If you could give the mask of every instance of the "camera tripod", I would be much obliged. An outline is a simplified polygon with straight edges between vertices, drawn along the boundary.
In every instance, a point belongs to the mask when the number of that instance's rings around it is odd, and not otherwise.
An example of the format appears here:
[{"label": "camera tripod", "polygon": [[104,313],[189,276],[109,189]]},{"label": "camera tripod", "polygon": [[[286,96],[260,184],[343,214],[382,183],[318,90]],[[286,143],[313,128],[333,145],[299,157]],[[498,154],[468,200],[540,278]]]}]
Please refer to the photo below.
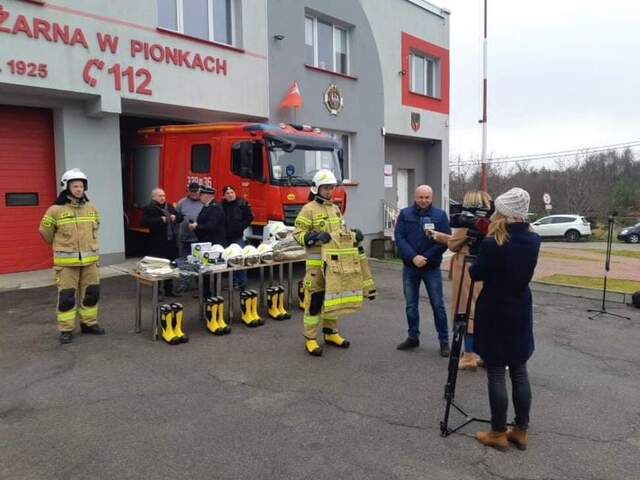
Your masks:
[{"label": "camera tripod", "polygon": [[[449,360],[447,382],[446,380],[444,397],[446,401],[444,418],[440,423],[441,436],[446,437],[458,431],[467,425],[473,422],[491,423],[490,420],[480,418],[470,415],[457,404],[455,402],[455,393],[458,371],[458,367],[461,349],[468,325],[468,321],[473,299],[475,281],[471,280],[465,309],[465,313],[458,313],[460,303],[464,277],[467,271],[467,266],[476,258],[475,255],[465,255],[459,280],[459,286],[456,301],[455,317],[453,329],[453,338]],[[454,428],[449,427],[449,418],[452,407],[465,417],[465,421]]]}]

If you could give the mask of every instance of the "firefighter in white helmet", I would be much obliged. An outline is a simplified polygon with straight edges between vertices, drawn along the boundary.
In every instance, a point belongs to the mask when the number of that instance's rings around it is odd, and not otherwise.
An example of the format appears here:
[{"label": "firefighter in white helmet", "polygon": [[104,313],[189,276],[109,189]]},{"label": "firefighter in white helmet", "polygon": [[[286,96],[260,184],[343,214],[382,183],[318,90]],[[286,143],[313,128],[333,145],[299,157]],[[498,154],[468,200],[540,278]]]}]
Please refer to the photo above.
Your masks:
[{"label": "firefighter in white helmet", "polygon": [[[344,221],[338,206],[332,202],[332,196],[338,182],[333,172],[326,170],[319,170],[313,177],[308,203],[302,208],[295,221],[294,237],[299,244],[305,247],[307,253],[304,286],[309,292],[309,300],[306,305],[303,319],[304,323],[305,349],[312,356],[322,356],[322,349],[317,341],[317,331],[321,322],[325,343],[347,349],[351,343],[339,334],[337,315],[325,314],[323,310],[323,305],[325,294],[325,282],[321,252],[321,246],[331,241],[330,233],[339,232],[344,228]],[[357,241],[362,241],[362,234],[359,230],[355,230]]]},{"label": "firefighter in white helmet", "polygon": [[40,223],[39,231],[46,242],[52,246],[55,278],[58,289],[57,316],[58,329],[60,333],[60,342],[64,344],[71,343],[76,317],[79,313],[81,325],[81,332],[86,334],[103,335],[106,331],[97,323],[99,293],[99,278],[97,264],[99,258],[98,241],[99,216],[96,207],[87,199],[88,178],[81,170],[74,168],[64,173],[61,178],[61,191],[54,204],[47,210]]}]

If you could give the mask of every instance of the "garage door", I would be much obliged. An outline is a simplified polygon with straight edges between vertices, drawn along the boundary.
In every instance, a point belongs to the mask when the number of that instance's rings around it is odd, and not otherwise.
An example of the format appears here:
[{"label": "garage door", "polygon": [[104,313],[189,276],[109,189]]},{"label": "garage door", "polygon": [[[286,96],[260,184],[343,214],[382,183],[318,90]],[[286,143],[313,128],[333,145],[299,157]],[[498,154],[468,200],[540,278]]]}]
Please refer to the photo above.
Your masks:
[{"label": "garage door", "polygon": [[39,223],[43,214],[55,199],[56,193],[52,115],[51,110],[8,106],[0,106],[0,253],[0,273],[17,272],[51,267],[51,249],[41,238],[38,232]]}]

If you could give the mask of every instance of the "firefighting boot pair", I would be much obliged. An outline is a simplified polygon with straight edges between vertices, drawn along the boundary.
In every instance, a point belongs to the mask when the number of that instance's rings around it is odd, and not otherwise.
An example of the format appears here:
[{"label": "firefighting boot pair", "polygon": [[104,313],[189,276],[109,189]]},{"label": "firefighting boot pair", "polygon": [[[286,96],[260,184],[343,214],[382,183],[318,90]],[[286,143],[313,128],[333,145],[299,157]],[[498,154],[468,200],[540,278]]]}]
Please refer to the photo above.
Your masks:
[{"label": "firefighting boot pair", "polygon": [[165,342],[172,345],[183,343],[187,343],[190,339],[184,333],[182,329],[182,324],[184,313],[183,305],[179,303],[174,303],[170,304],[165,304],[159,307],[160,323],[160,335]]},{"label": "firefighting boot pair", "polygon": [[215,297],[208,297],[204,299],[206,324],[207,329],[213,334],[218,336],[230,333],[232,328],[224,322],[224,298],[219,296]]},{"label": "firefighting boot pair", "polygon": [[350,342],[342,337],[337,330],[330,328],[325,327],[322,329],[324,336],[324,340],[325,344],[330,344],[342,348],[349,348]]},{"label": "firefighting boot pair", "polygon": [[241,319],[244,324],[252,328],[259,326],[264,324],[264,320],[261,319],[257,311],[258,295],[256,291],[252,290],[241,290],[240,295]]},{"label": "firefighting boot pair", "polygon": [[275,320],[283,320],[290,319],[291,316],[284,307],[284,295],[285,289],[281,286],[274,286],[266,289],[268,309],[268,313],[269,317]]},{"label": "firefighting boot pair", "polygon": [[309,291],[305,288],[303,279],[298,282],[298,308],[303,311],[304,311],[309,301]]}]

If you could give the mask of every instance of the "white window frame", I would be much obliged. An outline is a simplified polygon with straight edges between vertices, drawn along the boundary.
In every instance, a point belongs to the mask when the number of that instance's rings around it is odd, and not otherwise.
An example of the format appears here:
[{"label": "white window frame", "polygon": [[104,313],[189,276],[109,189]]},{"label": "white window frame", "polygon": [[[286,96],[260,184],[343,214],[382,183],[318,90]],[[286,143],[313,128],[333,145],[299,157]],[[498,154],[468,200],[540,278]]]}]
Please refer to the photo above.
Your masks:
[{"label": "white window frame", "polygon": [[[332,26],[332,68],[329,70],[335,73],[346,75],[350,75],[350,61],[351,57],[350,48],[350,29],[336,24],[326,20],[309,14],[305,14],[305,47],[306,45],[306,19],[312,20],[312,28],[313,48],[314,52],[313,59],[313,67],[319,68],[318,47],[318,22],[319,20]],[[345,32],[346,52],[346,72],[341,72],[337,70],[336,59],[336,44],[335,40],[336,34],[336,29]]]},{"label": "white window frame", "polygon": [[[417,52],[410,52],[410,92],[435,98],[440,98],[441,94],[440,75],[440,59],[429,55]],[[433,89],[433,93],[428,93],[428,64],[430,61],[433,65],[432,81]],[[415,84],[416,84],[415,79],[417,74],[421,74],[424,84],[424,91],[417,91]],[[424,61],[423,65],[422,72],[416,72],[415,63],[418,57]]]},{"label": "white window frame", "polygon": [[[207,0],[208,32],[208,38],[206,40],[217,43],[234,46],[236,43],[236,24],[235,20],[236,16],[235,8],[236,0],[231,0],[229,13],[231,21],[230,23],[231,31],[230,33],[231,43],[215,41],[213,5],[214,0]],[[184,1],[190,1],[188,0],[175,0],[177,25],[177,31],[163,26],[159,27],[174,31],[183,35],[190,35],[184,31],[184,17],[183,13],[184,9]]]}]

